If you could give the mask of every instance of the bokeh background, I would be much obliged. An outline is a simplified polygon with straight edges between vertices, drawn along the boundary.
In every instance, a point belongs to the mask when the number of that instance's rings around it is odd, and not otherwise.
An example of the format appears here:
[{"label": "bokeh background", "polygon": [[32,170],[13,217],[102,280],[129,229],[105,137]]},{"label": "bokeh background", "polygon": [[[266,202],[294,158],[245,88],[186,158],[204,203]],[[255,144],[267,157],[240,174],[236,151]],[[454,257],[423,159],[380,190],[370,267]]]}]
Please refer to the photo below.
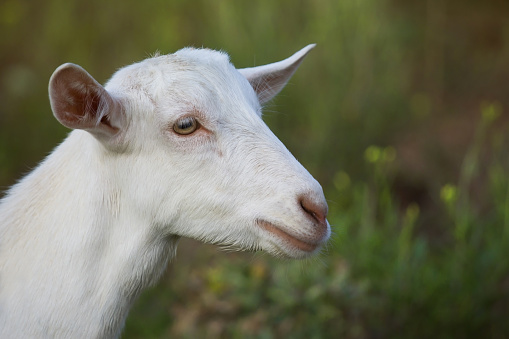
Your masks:
[{"label": "bokeh background", "polygon": [[264,254],[224,253],[214,247],[183,239],[175,259],[160,283],[143,294],[128,317],[123,338],[207,337],[258,338],[509,338],[509,164],[508,160],[509,48],[509,3],[502,0],[309,0],[211,1],[203,0],[87,1],[50,0],[0,0],[0,187],[3,191],[42,160],[68,133],[51,115],[46,86],[53,70],[66,61],[84,66],[99,82],[105,82],[117,68],[144,59],[156,51],[167,54],[186,46],[205,47],[227,51],[236,67],[247,67],[282,60],[309,43],[318,43],[285,89],[265,110],[264,120],[311,173],[322,183],[329,205],[334,234],[329,247],[317,258],[298,262],[275,260]]}]

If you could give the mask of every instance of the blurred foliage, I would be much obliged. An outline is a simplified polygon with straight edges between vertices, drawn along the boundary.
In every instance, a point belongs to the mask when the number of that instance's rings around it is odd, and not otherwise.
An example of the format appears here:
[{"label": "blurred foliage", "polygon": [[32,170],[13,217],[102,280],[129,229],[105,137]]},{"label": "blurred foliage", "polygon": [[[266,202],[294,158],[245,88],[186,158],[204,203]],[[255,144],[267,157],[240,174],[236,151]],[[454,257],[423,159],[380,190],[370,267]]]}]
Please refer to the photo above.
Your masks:
[{"label": "blurred foliage", "polygon": [[158,50],[166,54],[188,45],[226,50],[237,67],[246,67],[281,60],[309,43],[318,43],[286,88],[265,111],[265,121],[312,174],[322,183],[330,204],[330,221],[335,233],[329,249],[318,258],[302,262],[280,262],[263,255],[253,259],[250,255],[217,253],[214,248],[184,240],[177,259],[159,285],[142,296],[128,320],[124,338],[181,337],[276,337],[309,338],[508,337],[509,273],[509,203],[507,115],[509,80],[509,3],[498,0],[435,0],[413,1],[389,0],[316,0],[246,1],[166,0],[126,1],[2,0],[0,4],[0,187],[7,187],[34,166],[68,133],[52,118],[47,95],[47,82],[54,69],[66,61],[80,64],[102,83],[118,68],[144,58]]}]

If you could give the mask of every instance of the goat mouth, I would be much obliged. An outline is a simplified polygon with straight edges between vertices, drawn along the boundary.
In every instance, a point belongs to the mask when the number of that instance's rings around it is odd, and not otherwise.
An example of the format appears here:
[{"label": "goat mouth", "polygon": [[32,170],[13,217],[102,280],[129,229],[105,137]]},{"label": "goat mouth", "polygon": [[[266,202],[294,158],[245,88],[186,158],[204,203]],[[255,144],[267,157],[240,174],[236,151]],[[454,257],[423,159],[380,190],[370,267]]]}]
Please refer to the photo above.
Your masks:
[{"label": "goat mouth", "polygon": [[293,247],[305,252],[313,252],[320,245],[316,244],[310,243],[304,240],[298,238],[294,235],[292,235],[283,230],[279,227],[267,221],[263,220],[257,220],[257,224],[263,229],[275,235],[286,243],[290,244]]}]

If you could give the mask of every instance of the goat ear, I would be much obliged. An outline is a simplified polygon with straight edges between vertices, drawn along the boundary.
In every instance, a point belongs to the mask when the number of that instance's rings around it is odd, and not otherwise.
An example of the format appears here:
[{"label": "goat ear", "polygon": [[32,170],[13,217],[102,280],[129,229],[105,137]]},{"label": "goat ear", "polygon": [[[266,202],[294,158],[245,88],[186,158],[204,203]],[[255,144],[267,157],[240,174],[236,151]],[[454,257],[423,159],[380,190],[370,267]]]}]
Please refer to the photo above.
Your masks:
[{"label": "goat ear", "polygon": [[88,73],[78,65],[68,63],[62,65],[56,69],[50,79],[49,86],[49,92],[50,102],[55,118],[63,125],[72,129],[83,129],[88,131],[97,136],[105,136],[109,137],[114,135],[122,129],[125,120],[122,108],[119,102],[114,98]]},{"label": "goat ear", "polygon": [[239,69],[239,72],[246,77],[255,91],[261,104],[263,104],[270,100],[281,91],[301,63],[308,52],[316,46],[315,44],[310,44],[299,51],[287,59],[277,62],[261,66],[249,68]]}]

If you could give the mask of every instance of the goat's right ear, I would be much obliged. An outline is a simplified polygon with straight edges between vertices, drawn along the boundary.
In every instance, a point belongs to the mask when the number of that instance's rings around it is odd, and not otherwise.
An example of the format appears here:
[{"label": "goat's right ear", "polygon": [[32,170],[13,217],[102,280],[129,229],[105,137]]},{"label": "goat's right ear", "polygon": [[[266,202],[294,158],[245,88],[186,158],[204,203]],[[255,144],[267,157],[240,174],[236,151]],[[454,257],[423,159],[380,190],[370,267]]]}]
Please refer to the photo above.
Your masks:
[{"label": "goat's right ear", "polygon": [[106,91],[91,75],[78,65],[68,63],[62,65],[56,69],[50,79],[49,86],[49,94],[51,107],[54,115],[61,124],[72,129],[81,129],[86,130],[97,136],[110,137],[118,133],[125,126],[125,118],[121,104]]}]

